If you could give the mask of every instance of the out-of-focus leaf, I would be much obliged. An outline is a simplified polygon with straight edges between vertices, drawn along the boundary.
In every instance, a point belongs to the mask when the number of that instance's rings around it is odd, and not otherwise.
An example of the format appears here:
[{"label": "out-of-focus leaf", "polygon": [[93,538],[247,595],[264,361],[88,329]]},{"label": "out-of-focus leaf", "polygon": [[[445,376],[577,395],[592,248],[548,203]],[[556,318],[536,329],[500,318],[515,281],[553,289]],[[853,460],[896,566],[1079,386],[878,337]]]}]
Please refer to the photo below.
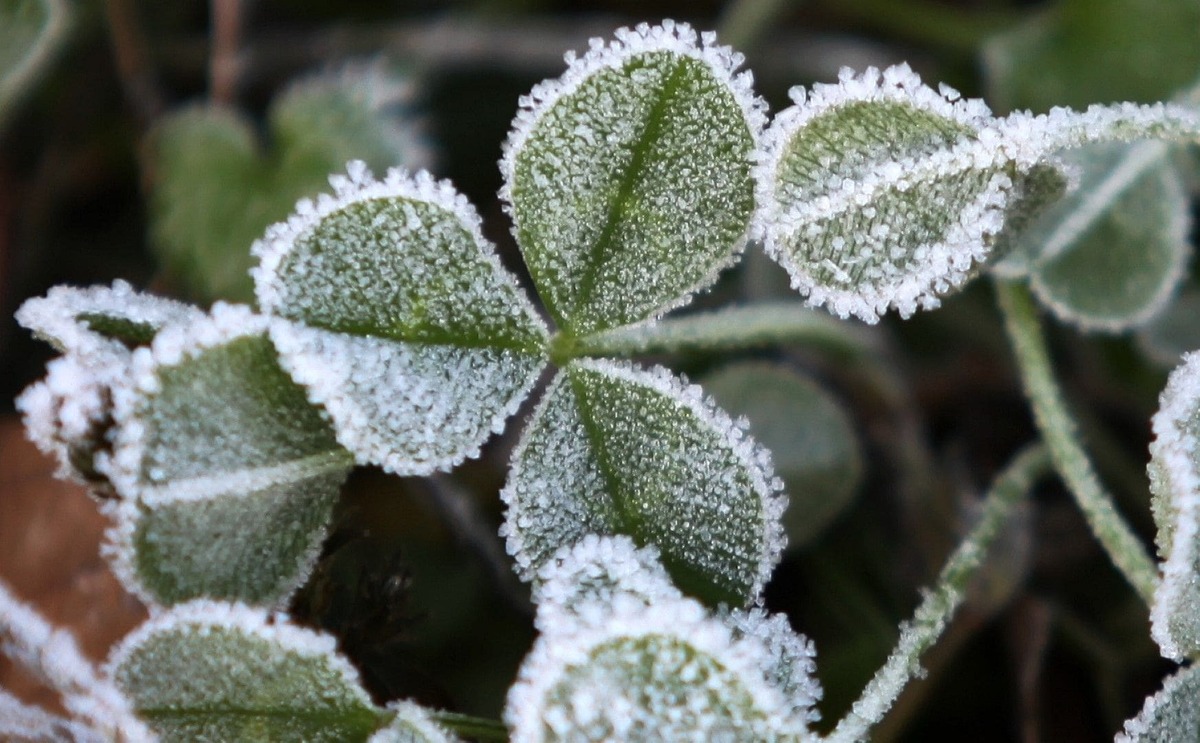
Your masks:
[{"label": "out-of-focus leaf", "polygon": [[107,668],[136,711],[164,741],[355,741],[364,741],[388,719],[385,711],[375,707],[361,686],[356,670],[336,652],[336,639],[269,618],[268,613],[237,604],[195,601],[160,614],[135,631],[114,651]]},{"label": "out-of-focus leaf", "polygon": [[1139,331],[1137,338],[1140,347],[1150,358],[1167,367],[1174,367],[1185,353],[1200,348],[1200,288],[1190,284],[1158,315]]},{"label": "out-of-focus leaf", "polygon": [[644,370],[628,364],[602,360],[576,360],[561,370],[534,414],[513,457],[508,483],[501,495],[509,507],[503,531],[520,572],[528,579],[558,548],[572,544],[588,534],[627,534],[639,544],[655,546],[677,586],[709,602],[742,606],[757,597],[783,549],[784,539],[779,521],[786,503],[771,469],[769,454],[694,386],[688,386],[665,369]]},{"label": "out-of-focus leaf", "polygon": [[814,381],[784,366],[758,363],[740,363],[726,366],[701,380],[702,386],[724,410],[734,416],[746,416],[753,436],[771,452],[776,472],[784,482],[790,500],[783,522],[789,548],[801,547],[816,539],[853,499],[861,482],[863,464],[859,442],[851,420],[841,404]]},{"label": "out-of-focus leaf", "polygon": [[597,40],[582,58],[569,57],[569,68],[561,78],[541,84],[524,100],[505,148],[503,198],[508,202],[517,238],[534,281],[551,314],[565,332],[578,337],[650,318],[689,300],[693,291],[708,286],[743,246],[754,207],[751,159],[764,118],[761,102],[752,94],[748,73],[735,73],[743,57],[717,44],[711,34],[699,36],[687,25],[665,22],[663,26],[617,30],[616,40],[605,45]]},{"label": "out-of-focus leaf", "polygon": [[123,498],[110,545],[119,573],[128,586],[153,603],[171,604],[203,596],[271,605],[284,600],[307,576],[325,533],[339,486],[353,464],[352,456],[338,445],[328,424],[281,368],[266,333],[267,320],[243,309],[217,304],[210,319],[187,326],[171,326],[159,334],[151,348],[135,352],[128,379],[115,395],[116,448],[105,470]]},{"label": "out-of-focus leaf", "polygon": [[164,118],[152,133],[150,151],[154,177],[151,192],[151,227],[156,252],[166,272],[199,301],[222,299],[249,301],[252,297],[250,246],[271,223],[284,219],[300,197],[312,197],[326,187],[328,174],[341,170],[349,160],[364,160],[379,169],[396,165],[423,166],[426,155],[410,133],[411,123],[399,115],[398,106],[409,97],[408,82],[379,67],[351,67],[339,73],[320,75],[300,81],[279,96],[268,111],[269,146],[261,144],[251,121],[237,111],[201,105],[185,108]]},{"label": "out-of-focus leaf", "polygon": [[1195,0],[1057,0],[1051,6],[1028,19],[1025,23],[990,40],[983,53],[989,100],[1005,111],[1025,107],[1044,112],[1054,106],[1075,106],[1124,100],[1146,102],[1166,99],[1192,80],[1200,66],[1200,46],[1195,41],[1200,23],[1200,3]]},{"label": "out-of-focus leaf", "polygon": [[502,429],[546,365],[546,329],[513,276],[504,268],[481,231],[478,214],[448,182],[438,182],[423,172],[414,177],[396,169],[377,182],[361,162],[351,163],[348,177],[332,178],[335,194],[301,204],[289,221],[273,226],[254,249],[261,262],[254,274],[259,305],[275,318],[270,331],[286,368],[330,414],[339,440],[362,461],[399,474],[428,474],[474,456],[487,436]]},{"label": "out-of-focus leaf", "polygon": [[70,6],[67,0],[0,0],[0,131],[13,111],[20,98],[30,87],[65,39],[69,24]]}]

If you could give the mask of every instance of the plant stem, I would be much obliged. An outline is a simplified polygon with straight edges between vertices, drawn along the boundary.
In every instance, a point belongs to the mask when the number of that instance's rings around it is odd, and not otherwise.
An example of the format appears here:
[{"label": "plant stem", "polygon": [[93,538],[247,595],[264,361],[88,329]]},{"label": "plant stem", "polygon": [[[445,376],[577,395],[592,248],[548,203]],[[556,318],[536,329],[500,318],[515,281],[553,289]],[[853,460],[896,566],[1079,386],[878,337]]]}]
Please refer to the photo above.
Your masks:
[{"label": "plant stem", "polygon": [[872,726],[883,718],[907,683],[920,672],[920,657],[936,641],[963,600],[967,586],[983,562],[988,550],[1009,515],[1039,477],[1049,471],[1050,461],[1046,446],[1039,444],[1023,449],[996,479],[984,500],[979,520],[950,557],[939,575],[936,587],[926,594],[911,620],[901,627],[900,638],[894,650],[863,691],[848,713],[825,740],[834,743],[847,743],[865,739]]},{"label": "plant stem", "polygon": [[1147,604],[1151,603],[1158,580],[1158,571],[1142,543],[1118,512],[1111,496],[1102,486],[1077,434],[1077,426],[1068,411],[1062,393],[1055,380],[1044,336],[1033,298],[1024,286],[1015,282],[997,282],[996,289],[1024,387],[1032,406],[1036,423],[1050,450],[1056,469],[1072,493],[1093,532],[1116,566]]},{"label": "plant stem", "polygon": [[770,302],[700,313],[627,327],[578,339],[571,352],[576,356],[629,356],[648,353],[676,353],[686,351],[722,351],[751,349],[775,344],[808,343],[843,356],[856,357],[878,350],[878,345],[865,328],[807,308],[796,302]]},{"label": "plant stem", "polygon": [[451,712],[439,711],[430,714],[437,723],[461,736],[482,741],[508,741],[508,731],[504,724],[500,721]]}]

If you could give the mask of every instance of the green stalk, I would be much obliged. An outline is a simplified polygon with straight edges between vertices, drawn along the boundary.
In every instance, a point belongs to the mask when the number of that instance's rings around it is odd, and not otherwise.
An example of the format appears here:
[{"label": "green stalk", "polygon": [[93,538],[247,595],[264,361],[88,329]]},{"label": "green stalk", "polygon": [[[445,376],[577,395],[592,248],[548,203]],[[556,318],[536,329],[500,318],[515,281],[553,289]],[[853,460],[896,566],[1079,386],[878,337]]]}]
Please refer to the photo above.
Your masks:
[{"label": "green stalk", "polygon": [[1050,459],[1046,447],[1040,444],[1029,446],[1020,452],[997,478],[983,502],[979,520],[945,564],[932,591],[927,593],[910,621],[902,626],[898,643],[884,664],[876,673],[847,714],[825,740],[831,743],[848,743],[866,739],[870,729],[882,719],[909,681],[920,672],[920,656],[936,642],[964,598],[967,587],[986,557],[988,550],[1016,505],[1025,495],[1037,479],[1050,470]]},{"label": "green stalk", "polygon": [[460,736],[473,740],[484,741],[508,741],[508,732],[506,726],[500,721],[444,711],[431,712],[431,716],[440,725]]},{"label": "green stalk", "polygon": [[1031,403],[1037,425],[1050,450],[1056,469],[1072,493],[1093,532],[1116,566],[1147,604],[1151,604],[1158,579],[1158,571],[1142,543],[1116,509],[1112,496],[1104,489],[1078,437],[1077,427],[1068,410],[1062,393],[1056,382],[1034,300],[1025,286],[1015,282],[996,282],[997,293],[1026,394]]}]

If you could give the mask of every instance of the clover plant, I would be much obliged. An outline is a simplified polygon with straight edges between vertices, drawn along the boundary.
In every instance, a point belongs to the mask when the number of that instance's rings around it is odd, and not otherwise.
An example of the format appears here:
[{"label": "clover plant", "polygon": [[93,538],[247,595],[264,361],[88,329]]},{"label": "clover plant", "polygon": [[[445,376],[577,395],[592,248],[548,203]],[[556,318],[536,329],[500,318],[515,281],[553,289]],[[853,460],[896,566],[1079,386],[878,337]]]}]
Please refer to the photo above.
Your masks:
[{"label": "clover plant", "polygon": [[[694,384],[669,368],[630,360],[635,355],[828,340],[853,347],[836,321],[793,303],[769,303],[663,318],[707,289],[757,241],[810,306],[871,323],[893,309],[904,318],[991,273],[1045,444],[1031,443],[997,478],[974,524],[901,634],[896,650],[828,739],[861,740],[885,714],[957,607],[1010,511],[1052,465],[1063,476],[1113,561],[1154,608],[1153,634],[1168,658],[1196,658],[1200,511],[1200,354],[1189,355],[1164,392],[1151,465],[1162,577],[1097,480],[1053,377],[1034,301],[1083,329],[1123,330],[1146,321],[1173,296],[1189,252],[1186,190],[1168,158],[1175,143],[1200,139],[1200,112],[1188,103],[1102,106],[994,116],[983,102],[926,85],[906,66],[841,73],[838,82],[791,90],[792,105],[770,119],[739,54],[681,23],[623,29],[567,61],[567,71],[524,97],[503,151],[501,195],[533,292],[500,261],[475,209],[449,182],[395,168],[378,177],[357,160],[252,244],[255,308],[218,302],[208,311],[133,291],[128,285],[56,290],[23,306],[17,319],[63,354],[18,401],[34,441],[58,458],[63,474],[90,484],[113,523],[104,550],[124,584],[151,607],[152,618],[123,641],[101,670],[84,661],[72,642],[6,592],[0,592],[0,639],[7,653],[62,692],[68,717],[55,717],[3,695],[0,731],[21,737],[446,741],[458,735],[519,740],[814,740],[819,697],[814,644],[762,608],[764,588],[791,532],[804,542],[850,498],[861,467],[850,424],[815,383],[767,364]],[[529,401],[504,488],[504,537],[518,576],[531,583],[539,635],[509,694],[503,725],[403,703],[376,705],[330,635],[297,626],[280,610],[310,575],[343,480],[356,464],[416,477],[452,469],[478,452]],[[1195,673],[1180,670],[1124,730],[1133,741],[1196,734]],[[772,462],[770,409],[812,422],[805,456]],[[797,493],[786,531],[784,484],[829,494]],[[826,469],[828,485],[795,474]]]}]

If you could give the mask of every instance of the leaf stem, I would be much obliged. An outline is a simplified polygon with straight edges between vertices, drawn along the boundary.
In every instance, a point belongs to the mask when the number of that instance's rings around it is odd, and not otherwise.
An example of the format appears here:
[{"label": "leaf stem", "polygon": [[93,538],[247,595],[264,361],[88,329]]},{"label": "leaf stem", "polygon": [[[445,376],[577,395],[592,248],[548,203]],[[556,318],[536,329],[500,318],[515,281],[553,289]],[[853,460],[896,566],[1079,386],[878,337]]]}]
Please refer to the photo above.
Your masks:
[{"label": "leaf stem", "polygon": [[770,302],[699,313],[629,326],[577,339],[571,350],[575,356],[631,356],[650,353],[675,353],[687,351],[723,351],[751,349],[775,344],[808,343],[843,356],[856,357],[879,350],[877,341],[865,328],[810,309],[796,302]]},{"label": "leaf stem", "polygon": [[945,564],[934,589],[926,594],[909,622],[902,626],[899,641],[887,660],[864,689],[852,708],[825,740],[831,743],[847,743],[865,739],[871,728],[883,718],[907,683],[920,672],[920,657],[939,638],[952,616],[963,601],[969,583],[984,560],[988,550],[1016,505],[1029,490],[1037,479],[1050,470],[1050,457],[1044,444],[1034,444],[1023,449],[998,476],[983,502],[980,518]]},{"label": "leaf stem", "polygon": [[442,711],[435,711],[430,714],[437,723],[464,737],[482,741],[508,741],[508,732],[506,726],[500,721],[457,713]]},{"label": "leaf stem", "polygon": [[1063,395],[1055,379],[1044,336],[1034,301],[1027,288],[1017,282],[998,282],[996,286],[999,302],[1027,396],[1031,402],[1037,426],[1048,445],[1057,470],[1072,493],[1093,532],[1116,566],[1147,604],[1151,603],[1158,580],[1158,572],[1144,546],[1116,509],[1112,496],[1104,489],[1078,437],[1077,427],[1066,406]]}]

